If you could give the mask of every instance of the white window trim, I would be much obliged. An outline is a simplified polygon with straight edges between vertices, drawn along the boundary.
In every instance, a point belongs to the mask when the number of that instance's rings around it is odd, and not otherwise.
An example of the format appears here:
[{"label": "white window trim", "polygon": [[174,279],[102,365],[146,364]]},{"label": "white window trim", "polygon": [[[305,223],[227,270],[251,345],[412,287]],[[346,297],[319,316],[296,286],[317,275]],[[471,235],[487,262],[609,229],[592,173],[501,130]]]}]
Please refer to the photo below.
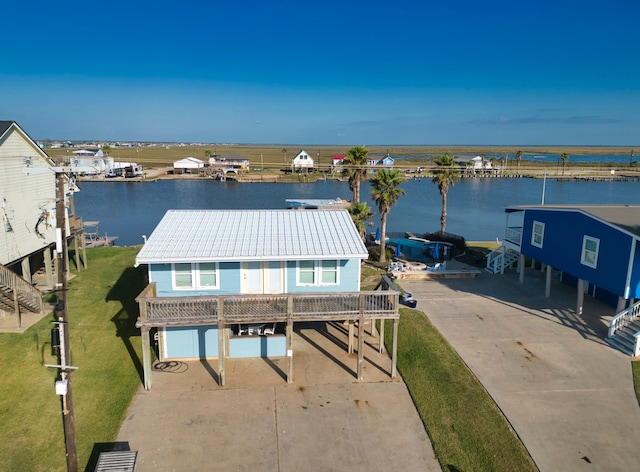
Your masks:
[{"label": "white window trim", "polygon": [[215,261],[215,268],[216,286],[200,286],[200,267],[199,263],[191,263],[191,269],[192,285],[188,287],[178,287],[176,283],[176,276],[175,263],[171,263],[172,289],[177,291],[188,290],[218,290],[220,283],[220,277],[219,264]]},{"label": "white window trim", "polygon": [[[583,243],[581,253],[581,264],[595,269],[597,266],[599,251],[600,239],[591,236],[585,235],[583,238]],[[585,257],[586,253],[586,249],[587,241],[592,241],[596,243],[595,255],[594,262],[587,261]]]},{"label": "white window trim", "polygon": [[322,260],[315,260],[314,263],[313,273],[314,273],[314,283],[302,283],[300,280],[300,260],[296,264],[296,286],[336,286],[340,285],[340,261],[335,259],[336,265],[336,283],[322,283]]},{"label": "white window trim", "polygon": [[[531,245],[539,248],[543,248],[544,239],[545,225],[544,223],[537,221],[534,220],[533,222],[531,240]],[[541,239],[540,243],[535,242],[535,238],[537,234],[535,230],[537,225],[542,227],[541,235]]]}]

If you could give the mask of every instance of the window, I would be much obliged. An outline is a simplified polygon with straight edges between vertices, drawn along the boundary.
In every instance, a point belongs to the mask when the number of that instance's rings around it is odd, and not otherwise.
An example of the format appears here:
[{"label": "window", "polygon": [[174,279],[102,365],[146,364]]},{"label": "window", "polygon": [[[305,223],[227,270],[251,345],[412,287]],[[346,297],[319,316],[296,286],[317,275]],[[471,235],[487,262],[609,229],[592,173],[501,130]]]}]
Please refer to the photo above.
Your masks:
[{"label": "window", "polygon": [[199,286],[203,288],[205,287],[210,288],[217,288],[217,270],[216,263],[200,263],[198,268],[199,274],[198,280],[199,282]]},{"label": "window", "polygon": [[193,288],[192,265],[189,263],[178,263],[174,265],[174,280],[176,288]]},{"label": "window", "polygon": [[217,263],[175,263],[173,266],[173,280],[175,289],[204,289],[209,290],[218,288],[218,267]]},{"label": "window", "polygon": [[531,244],[534,246],[541,248],[543,247],[544,234],[545,224],[534,220],[533,225]]},{"label": "window", "polygon": [[337,285],[339,282],[339,277],[338,260],[324,260],[322,261],[298,261],[298,285]]},{"label": "window", "polygon": [[581,263],[589,267],[595,268],[597,267],[597,263],[599,247],[599,239],[584,235],[581,260]]},{"label": "window", "polygon": [[300,261],[298,267],[298,285],[315,285],[315,265],[314,261]]},{"label": "window", "polygon": [[338,283],[338,279],[337,277],[338,273],[337,260],[329,260],[327,261],[321,261],[321,284],[325,285],[328,284],[334,285]]}]

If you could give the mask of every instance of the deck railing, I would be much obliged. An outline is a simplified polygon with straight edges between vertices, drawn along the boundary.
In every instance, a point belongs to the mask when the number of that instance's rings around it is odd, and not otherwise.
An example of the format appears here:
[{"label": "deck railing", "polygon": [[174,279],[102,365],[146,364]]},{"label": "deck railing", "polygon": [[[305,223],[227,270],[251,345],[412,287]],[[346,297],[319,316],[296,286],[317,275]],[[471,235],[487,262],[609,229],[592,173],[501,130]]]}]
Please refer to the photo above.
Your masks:
[{"label": "deck railing", "polygon": [[167,326],[209,324],[214,324],[220,321],[226,324],[245,323],[264,323],[283,322],[290,319],[294,322],[305,321],[339,320],[380,318],[393,319],[399,318],[399,291],[372,291],[333,293],[259,295],[232,295],[177,297],[153,297],[154,290],[150,285],[137,298],[141,308],[138,326]]},{"label": "deck railing", "polygon": [[[611,338],[615,336],[616,331],[637,320],[640,316],[640,301],[639,301],[614,316],[609,322],[608,338]],[[634,356],[640,355],[640,333],[636,333],[635,336]]]},{"label": "deck railing", "polygon": [[520,246],[522,238],[522,227],[505,227],[505,240],[511,242]]},{"label": "deck railing", "polygon": [[0,289],[7,298],[12,298],[17,293],[18,302],[21,307],[33,312],[39,312],[42,308],[42,293],[36,288],[17,274],[4,266],[0,265]]}]

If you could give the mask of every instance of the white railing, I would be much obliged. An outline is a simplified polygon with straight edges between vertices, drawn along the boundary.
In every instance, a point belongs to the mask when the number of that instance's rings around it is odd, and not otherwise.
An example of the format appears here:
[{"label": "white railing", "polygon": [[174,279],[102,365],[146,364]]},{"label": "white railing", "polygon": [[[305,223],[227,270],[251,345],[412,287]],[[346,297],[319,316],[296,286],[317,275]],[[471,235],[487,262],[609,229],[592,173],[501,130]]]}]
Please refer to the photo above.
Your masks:
[{"label": "white railing", "polygon": [[[629,324],[640,318],[640,300],[633,305],[622,311],[613,317],[609,322],[608,338],[614,338],[616,331],[623,328]],[[636,356],[640,355],[640,332],[634,334],[635,339],[635,343],[633,355]]]},{"label": "white railing", "polygon": [[494,274],[499,272],[501,267],[504,256],[503,250],[504,246],[497,249],[492,251],[487,255],[487,259],[486,268],[489,272],[494,273]]},{"label": "white railing", "polygon": [[487,260],[486,269],[492,273],[503,273],[505,268],[514,262],[519,257],[519,253],[504,245],[487,254]]},{"label": "white railing", "polygon": [[42,293],[36,288],[17,274],[4,266],[0,265],[0,289],[12,294],[17,292],[20,305],[31,311],[36,312],[41,311],[42,307]]},{"label": "white railing", "polygon": [[505,240],[509,241],[518,245],[519,246],[521,245],[522,237],[522,227],[505,227]]}]

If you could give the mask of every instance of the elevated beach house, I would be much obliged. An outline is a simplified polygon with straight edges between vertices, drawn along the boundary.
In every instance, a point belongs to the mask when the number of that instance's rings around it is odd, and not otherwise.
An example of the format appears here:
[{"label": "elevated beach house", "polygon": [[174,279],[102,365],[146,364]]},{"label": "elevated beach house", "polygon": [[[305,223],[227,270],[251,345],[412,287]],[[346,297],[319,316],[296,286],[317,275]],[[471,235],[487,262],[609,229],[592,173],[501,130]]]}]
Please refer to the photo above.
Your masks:
[{"label": "elevated beach house", "polygon": [[616,307],[618,314],[610,323],[609,338],[613,339],[622,332],[626,325],[630,325],[629,347],[637,356],[640,352],[639,336],[640,326],[634,327],[640,312],[640,305],[636,303],[640,296],[640,206],[635,205],[533,205],[529,206],[515,206],[506,208],[507,224],[503,247],[489,258],[488,265],[494,272],[503,271],[506,265],[517,260],[520,268],[520,283],[524,282],[524,269],[525,257],[542,262],[546,267],[546,296],[550,297],[551,277],[553,268],[559,270],[562,281],[577,288],[576,313],[581,314],[583,307],[584,294],[588,294]]},{"label": "elevated beach house", "polygon": [[[16,315],[16,327],[21,329],[21,312],[40,312],[42,295],[36,286],[35,275],[43,268],[43,273],[36,284],[43,289],[52,289],[54,285],[53,251],[56,245],[56,175],[53,161],[29,136],[15,121],[0,121],[0,231],[2,235],[0,239],[0,316]],[[67,212],[65,220],[67,225],[66,234],[75,239],[76,264],[80,269],[78,243],[84,243],[82,220]],[[66,177],[63,182],[66,199],[72,198]]]},{"label": "elevated beach house", "polygon": [[[293,322],[347,320],[363,326],[365,321],[378,318],[398,318],[398,292],[360,292],[361,261],[369,256],[348,211],[342,210],[171,210],[166,213],[137,256],[136,265],[147,264],[149,284],[137,299],[140,305],[139,326],[142,332],[145,388],[151,387],[150,330],[156,330],[160,360],[218,358],[219,382],[224,385],[224,358],[285,356],[289,358],[289,382],[291,377]],[[361,363],[362,348],[357,352]]]},{"label": "elevated beach house", "polygon": [[291,163],[293,172],[312,172],[314,168],[314,161],[311,157],[305,150],[301,150],[294,156]]}]

